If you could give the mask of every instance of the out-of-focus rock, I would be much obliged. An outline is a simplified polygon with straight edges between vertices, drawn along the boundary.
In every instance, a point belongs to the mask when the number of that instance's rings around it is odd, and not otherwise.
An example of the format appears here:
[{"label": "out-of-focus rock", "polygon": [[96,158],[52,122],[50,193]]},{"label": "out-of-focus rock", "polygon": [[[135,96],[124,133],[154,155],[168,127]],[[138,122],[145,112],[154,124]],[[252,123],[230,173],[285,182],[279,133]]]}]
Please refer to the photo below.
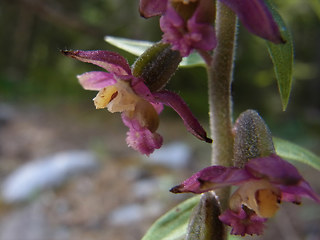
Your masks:
[{"label": "out-of-focus rock", "polygon": [[3,125],[4,126],[14,119],[15,114],[15,110],[9,104],[1,103],[0,106],[0,129]]},{"label": "out-of-focus rock", "polygon": [[170,168],[175,169],[185,168],[189,164],[191,157],[191,150],[189,146],[181,142],[173,142],[173,143],[165,145],[150,155],[146,160],[150,163],[159,164],[159,165],[163,165]]},{"label": "out-of-focus rock", "polygon": [[133,184],[131,188],[132,194],[135,198],[140,199],[144,199],[149,198],[156,195],[167,195],[168,191],[175,183],[173,178],[169,175],[165,175],[160,177],[144,179],[137,181]]},{"label": "out-of-focus rock", "polygon": [[109,223],[114,226],[122,226],[127,225],[141,221],[142,221],[149,218],[153,218],[161,214],[163,209],[163,205],[159,202],[154,201],[148,204],[143,205],[135,204],[129,204],[118,208],[111,212],[111,213],[108,217]]},{"label": "out-of-focus rock", "polygon": [[77,174],[93,170],[99,165],[95,155],[93,153],[86,151],[75,150],[73,151],[60,152],[42,159],[37,159],[22,166],[9,175],[3,182],[1,189],[1,196],[3,200],[8,203],[12,203],[25,201],[31,198],[36,193],[42,190],[58,186],[71,177]]}]

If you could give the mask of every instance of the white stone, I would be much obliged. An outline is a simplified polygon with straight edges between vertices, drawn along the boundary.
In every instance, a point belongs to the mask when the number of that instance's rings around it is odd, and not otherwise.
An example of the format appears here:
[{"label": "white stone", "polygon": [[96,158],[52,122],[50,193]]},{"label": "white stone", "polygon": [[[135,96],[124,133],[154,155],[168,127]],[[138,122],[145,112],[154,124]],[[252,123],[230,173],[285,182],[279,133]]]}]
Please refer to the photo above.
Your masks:
[{"label": "white stone", "polygon": [[111,213],[108,218],[110,222],[111,225],[118,226],[122,226],[136,223],[145,219],[152,217],[158,216],[162,212],[163,208],[162,204],[159,202],[154,201],[156,202],[149,203],[145,205],[135,204],[129,204],[118,208],[111,212]]},{"label": "white stone", "polygon": [[174,169],[185,168],[188,164],[190,160],[191,156],[191,150],[189,146],[181,142],[173,142],[173,143],[165,145],[150,155],[146,161],[150,163],[153,163],[163,165]]},{"label": "white stone", "polygon": [[85,151],[75,150],[71,151],[61,152],[45,158],[32,161],[27,163],[16,170],[5,179],[1,187],[1,196],[4,201],[8,203],[21,202],[29,199],[36,193],[44,189],[58,186],[72,176],[78,173],[94,169],[97,165],[97,159],[91,152]]}]

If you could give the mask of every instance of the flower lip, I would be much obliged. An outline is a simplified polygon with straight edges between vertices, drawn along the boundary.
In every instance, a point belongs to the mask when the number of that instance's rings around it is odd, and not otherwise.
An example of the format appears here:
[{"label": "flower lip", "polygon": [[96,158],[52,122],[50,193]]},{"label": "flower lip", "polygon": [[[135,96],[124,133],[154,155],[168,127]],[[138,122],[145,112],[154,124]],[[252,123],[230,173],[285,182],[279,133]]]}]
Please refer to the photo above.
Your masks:
[{"label": "flower lip", "polygon": [[264,226],[264,222],[268,221],[267,220],[266,218],[262,218],[257,215],[251,210],[244,206],[241,207],[238,212],[236,212],[229,210],[225,211],[222,215],[219,216],[219,219],[224,223],[232,227],[231,234],[244,236],[247,234],[251,235],[255,234],[260,235],[263,233]]}]

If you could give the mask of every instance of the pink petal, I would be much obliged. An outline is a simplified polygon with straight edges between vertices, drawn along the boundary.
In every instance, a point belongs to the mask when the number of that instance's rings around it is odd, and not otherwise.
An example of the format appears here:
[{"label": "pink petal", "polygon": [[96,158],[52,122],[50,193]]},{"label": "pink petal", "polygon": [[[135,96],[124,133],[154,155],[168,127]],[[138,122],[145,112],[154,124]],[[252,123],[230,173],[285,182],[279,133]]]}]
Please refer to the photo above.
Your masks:
[{"label": "pink petal", "polygon": [[271,156],[261,158],[251,159],[245,166],[248,172],[249,172],[254,176],[258,178],[264,178],[268,179],[271,183],[276,184],[286,185],[290,186],[298,184],[303,179],[302,177],[294,166],[286,161],[285,161],[275,154],[269,155]]},{"label": "pink petal", "polygon": [[153,95],[149,89],[145,84],[143,81],[143,79],[132,77],[131,80],[131,86],[135,93],[149,102],[156,102],[156,101]]},{"label": "pink petal", "polygon": [[204,23],[213,25],[213,24],[215,20],[215,12],[216,10],[215,3],[216,5],[215,1],[209,0],[200,0],[202,1],[198,1],[198,4],[196,9],[192,17],[193,18],[195,18],[195,22],[200,23]]},{"label": "pink petal", "polygon": [[[188,30],[190,34],[190,38],[193,39],[192,44],[193,48],[208,51],[213,50],[216,46],[217,43],[215,31],[213,25],[215,13],[215,2],[211,0],[201,0],[198,5],[192,17],[188,20],[187,24]],[[194,35],[199,36],[198,39],[195,39]]]},{"label": "pink petal", "polygon": [[276,23],[273,19],[272,15],[268,8],[265,4],[263,0],[219,0],[232,9],[237,15],[241,21],[248,30],[254,34],[263,38],[271,41],[275,43],[284,43],[282,38],[278,27]]},{"label": "pink petal", "polygon": [[264,224],[267,220],[266,218],[262,218],[257,215],[254,213],[249,213],[249,214],[244,210],[241,208],[239,212],[234,212],[230,210],[225,211],[222,215],[219,216],[219,219],[224,223],[232,227],[232,229],[231,234],[245,236],[246,234],[253,235],[253,234],[260,235],[263,233],[264,228]]},{"label": "pink petal", "polygon": [[149,129],[141,127],[138,122],[138,121],[134,119],[130,119],[123,114],[122,115],[122,119],[124,123],[129,129],[126,140],[129,147],[131,147],[136,150],[143,154],[149,155],[150,154],[156,149],[158,149],[162,146],[163,140],[161,136],[157,133],[152,133]]},{"label": "pink petal", "polygon": [[163,14],[166,9],[167,4],[167,0],[140,0],[140,8],[139,8],[141,16],[148,18],[154,16]]},{"label": "pink petal", "polygon": [[[192,17],[188,22],[188,29],[190,33],[190,36],[189,36],[192,41],[192,47],[196,49],[208,51],[212,50],[216,47],[217,43],[215,32],[213,26],[210,24],[197,23],[194,17]],[[196,37],[194,36],[198,36],[198,40]]]},{"label": "pink petal", "polygon": [[216,45],[216,38],[214,29],[212,24],[213,20],[212,18],[214,14],[214,3],[210,0],[202,0],[198,5],[195,11],[193,16],[186,22],[176,11],[173,7],[169,5],[165,13],[160,20],[160,26],[162,31],[164,32],[163,37],[163,41],[172,45],[172,49],[178,50],[183,57],[188,56],[193,49],[203,50],[208,51],[213,49]]},{"label": "pink petal", "polygon": [[160,18],[160,27],[164,34],[162,35],[163,42],[171,44],[173,50],[177,50],[180,52],[181,56],[185,56],[189,55],[192,49],[191,42],[192,44],[192,42],[187,35],[187,32],[185,31],[186,25],[184,21],[176,11],[175,11],[170,5],[164,15]]},{"label": "pink petal", "polygon": [[131,78],[131,86],[135,93],[144,99],[152,104],[158,114],[159,114],[162,112],[163,108],[163,104],[156,101],[155,97],[153,95],[149,89],[145,84],[142,79],[138,78]]},{"label": "pink petal", "polygon": [[313,200],[319,203],[320,203],[320,196],[314,192],[309,183],[304,180],[302,180],[298,185],[294,186],[288,186],[280,185],[278,186],[281,191],[282,194],[281,199],[283,201],[296,203],[300,203],[300,201],[301,197],[305,197]]},{"label": "pink petal", "polygon": [[192,192],[193,193],[201,193],[228,186],[233,185],[239,185],[244,182],[248,181],[252,178],[245,170],[233,167],[215,166],[210,166],[198,172],[186,180],[181,184],[169,190],[174,193]]},{"label": "pink petal", "polygon": [[62,51],[63,54],[70,57],[74,58],[83,62],[91,63],[101,67],[107,70],[108,72],[119,75],[131,75],[131,72],[130,67],[127,61],[127,60],[117,53],[112,52],[103,50],[87,51],[78,50],[74,51]]},{"label": "pink petal", "polygon": [[172,108],[177,112],[182,119],[188,131],[201,140],[211,143],[212,141],[211,139],[207,137],[207,135],[205,131],[198,121],[194,116],[191,111],[186,104],[181,98],[181,97],[174,93],[164,90],[157,92],[153,93],[153,95],[156,99],[159,102],[171,107]]},{"label": "pink petal", "polygon": [[109,73],[98,71],[90,71],[92,72],[87,72],[83,74],[77,76],[78,79],[82,87],[87,90],[99,90],[105,87],[112,85],[116,83],[116,80],[114,79],[114,75]]},{"label": "pink petal", "polygon": [[304,180],[295,167],[275,154],[273,154],[267,157],[252,159],[245,165],[245,169],[256,178],[264,178],[271,182],[274,185],[281,190],[282,194],[282,200],[292,202],[300,202],[300,197],[306,197],[315,200],[316,202],[320,202],[320,197],[313,191],[308,182]]}]

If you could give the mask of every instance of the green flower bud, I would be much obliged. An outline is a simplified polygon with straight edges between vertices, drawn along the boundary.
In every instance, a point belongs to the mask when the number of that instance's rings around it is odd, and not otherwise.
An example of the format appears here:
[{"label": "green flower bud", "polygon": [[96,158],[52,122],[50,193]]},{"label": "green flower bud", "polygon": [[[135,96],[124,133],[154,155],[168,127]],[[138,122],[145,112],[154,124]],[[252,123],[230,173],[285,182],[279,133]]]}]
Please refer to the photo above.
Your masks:
[{"label": "green flower bud", "polygon": [[142,78],[152,93],[153,92],[160,90],[166,85],[178,67],[178,66],[182,59],[179,52],[171,49],[170,45],[159,42],[155,44],[150,48],[145,51],[136,61],[133,66],[132,70],[132,74],[136,77]]},{"label": "green flower bud", "polygon": [[207,192],[201,196],[200,202],[195,208],[191,216],[187,231],[187,234],[185,240],[216,240],[225,239],[224,236],[225,232],[225,228],[222,222],[218,218],[221,213],[221,210],[218,202],[213,192]]},{"label": "green flower bud", "polygon": [[271,133],[264,121],[255,110],[246,110],[237,119],[233,129],[235,135],[234,142],[234,166],[239,167],[243,167],[248,160],[255,158],[268,156],[275,152]]}]

